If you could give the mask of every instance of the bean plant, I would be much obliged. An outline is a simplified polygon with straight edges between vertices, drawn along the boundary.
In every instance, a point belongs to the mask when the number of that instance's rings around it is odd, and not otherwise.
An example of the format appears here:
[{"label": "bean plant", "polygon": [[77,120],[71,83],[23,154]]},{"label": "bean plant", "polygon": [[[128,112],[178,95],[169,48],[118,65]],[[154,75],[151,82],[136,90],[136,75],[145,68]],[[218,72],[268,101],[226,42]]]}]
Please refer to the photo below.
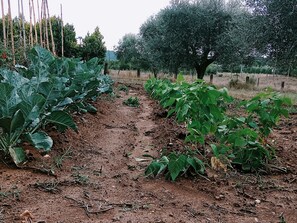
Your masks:
[{"label": "bean plant", "polygon": [[[199,143],[205,147],[207,136],[212,136],[213,140],[206,143],[211,145],[213,156],[245,171],[256,171],[264,167],[268,161],[274,157],[274,151],[267,141],[267,138],[273,129],[277,124],[281,116],[288,117],[288,111],[286,106],[291,104],[290,99],[282,97],[277,93],[270,91],[259,94],[250,100],[243,101],[237,106],[245,112],[243,116],[227,115],[227,109],[229,104],[234,100],[228,93],[227,88],[219,89],[200,80],[193,83],[186,83],[180,75],[175,83],[168,80],[151,79],[146,82],[145,87],[146,91],[155,99],[159,100],[161,105],[168,110],[168,116],[174,115],[178,122],[183,123],[187,126],[187,131],[186,142]],[[170,157],[155,160],[149,165],[146,171],[147,175],[156,175],[163,171],[168,171],[174,181],[178,175],[172,174],[177,172],[169,168],[165,168],[170,161]],[[189,165],[187,162],[177,162],[178,169],[187,170]],[[184,153],[173,155],[175,161],[182,157],[181,160],[186,160]],[[201,169],[195,173],[202,173]],[[192,154],[190,157],[198,157]],[[200,166],[204,168],[204,164]]]}]

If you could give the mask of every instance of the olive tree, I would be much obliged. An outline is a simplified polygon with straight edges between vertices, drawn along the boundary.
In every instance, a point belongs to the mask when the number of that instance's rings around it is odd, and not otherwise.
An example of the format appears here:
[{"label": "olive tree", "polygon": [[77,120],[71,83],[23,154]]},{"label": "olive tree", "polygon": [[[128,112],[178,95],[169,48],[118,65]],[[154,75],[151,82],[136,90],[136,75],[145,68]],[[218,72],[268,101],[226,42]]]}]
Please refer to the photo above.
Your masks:
[{"label": "olive tree", "polygon": [[140,34],[144,41],[146,48],[150,53],[150,55],[159,55],[156,59],[163,67],[176,74],[181,67],[185,67],[196,70],[198,79],[202,79],[208,66],[215,61],[218,60],[221,55],[219,44],[221,39],[228,28],[232,17],[226,8],[225,1],[221,0],[197,0],[195,1],[172,1],[170,5],[151,18],[143,24],[140,30]]},{"label": "olive tree", "polygon": [[287,69],[287,72],[289,75],[293,68],[297,66],[297,22],[297,0],[280,1],[282,0],[246,0],[247,4],[255,17],[258,21],[258,31],[255,35],[257,39],[257,46],[259,50],[260,50],[273,61],[276,66]]}]

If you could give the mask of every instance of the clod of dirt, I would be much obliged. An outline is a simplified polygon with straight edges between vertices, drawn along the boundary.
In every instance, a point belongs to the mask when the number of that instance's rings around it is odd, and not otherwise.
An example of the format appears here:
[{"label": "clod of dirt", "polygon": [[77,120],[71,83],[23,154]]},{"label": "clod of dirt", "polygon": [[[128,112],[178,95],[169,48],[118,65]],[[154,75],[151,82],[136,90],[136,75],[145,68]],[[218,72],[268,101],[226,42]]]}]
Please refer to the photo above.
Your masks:
[{"label": "clod of dirt", "polygon": [[25,210],[20,216],[21,219],[23,219],[25,220],[21,222],[23,223],[29,223],[33,222],[34,217],[33,216],[31,212],[27,210]]}]

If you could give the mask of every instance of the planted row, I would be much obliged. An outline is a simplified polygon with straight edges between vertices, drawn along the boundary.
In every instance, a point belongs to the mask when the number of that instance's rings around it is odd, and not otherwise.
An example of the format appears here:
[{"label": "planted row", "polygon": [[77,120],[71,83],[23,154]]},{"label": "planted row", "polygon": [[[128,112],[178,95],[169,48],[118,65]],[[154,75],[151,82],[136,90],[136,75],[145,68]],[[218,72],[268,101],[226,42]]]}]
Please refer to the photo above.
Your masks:
[{"label": "planted row", "polygon": [[[267,137],[282,116],[288,117],[288,110],[284,107],[291,104],[290,99],[284,98],[277,94],[269,91],[260,94],[248,101],[243,101],[238,104],[238,108],[244,111],[243,116],[227,115],[228,105],[234,100],[228,93],[227,88],[219,89],[202,81],[197,81],[191,84],[184,81],[181,75],[175,84],[167,80],[150,79],[146,82],[145,87],[146,91],[154,98],[158,100],[163,107],[168,109],[168,116],[175,115],[176,119],[179,123],[185,123],[187,128],[187,135],[185,140],[194,144],[198,143],[204,147],[210,145],[213,156],[212,160],[217,160],[225,169],[229,166],[236,166],[245,171],[253,171],[263,167],[274,155],[274,150],[267,142]],[[155,175],[168,170],[173,181],[179,175],[189,170],[199,174],[203,173],[203,165],[199,159],[193,166],[191,163],[185,163],[183,158],[179,163],[179,157],[189,152],[185,152],[176,156],[173,160],[175,168],[171,168],[164,167],[164,159],[154,160],[147,169],[146,175]],[[213,140],[206,142],[206,138]],[[190,157],[197,157],[192,153]],[[175,174],[171,174],[173,169]]]},{"label": "planted row", "polygon": [[99,66],[97,57],[84,63],[78,59],[62,58],[56,58],[48,51],[40,47],[34,47],[30,53],[29,58],[30,63],[28,67],[21,66],[17,66],[15,71],[4,69],[0,69],[0,149],[6,155],[10,155],[17,166],[25,161],[26,157],[21,144],[25,141],[30,142],[37,149],[48,152],[53,146],[53,141],[44,130],[47,125],[55,126],[60,131],[65,131],[68,127],[76,131],[77,127],[70,114],[75,111],[80,113],[91,112],[96,112],[96,108],[91,105],[91,102],[95,100],[100,94],[111,91],[112,80],[107,76],[101,74],[101,66]]}]

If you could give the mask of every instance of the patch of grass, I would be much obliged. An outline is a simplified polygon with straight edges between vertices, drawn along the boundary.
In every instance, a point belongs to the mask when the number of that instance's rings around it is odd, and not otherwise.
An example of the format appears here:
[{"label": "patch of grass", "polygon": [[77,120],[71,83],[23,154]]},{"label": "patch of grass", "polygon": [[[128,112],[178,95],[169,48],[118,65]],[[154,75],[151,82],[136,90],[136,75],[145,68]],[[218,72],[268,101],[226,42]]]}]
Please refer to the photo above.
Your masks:
[{"label": "patch of grass", "polygon": [[131,107],[139,107],[140,103],[139,104],[139,99],[136,97],[129,97],[128,99],[123,101],[123,104],[128,106]]}]

